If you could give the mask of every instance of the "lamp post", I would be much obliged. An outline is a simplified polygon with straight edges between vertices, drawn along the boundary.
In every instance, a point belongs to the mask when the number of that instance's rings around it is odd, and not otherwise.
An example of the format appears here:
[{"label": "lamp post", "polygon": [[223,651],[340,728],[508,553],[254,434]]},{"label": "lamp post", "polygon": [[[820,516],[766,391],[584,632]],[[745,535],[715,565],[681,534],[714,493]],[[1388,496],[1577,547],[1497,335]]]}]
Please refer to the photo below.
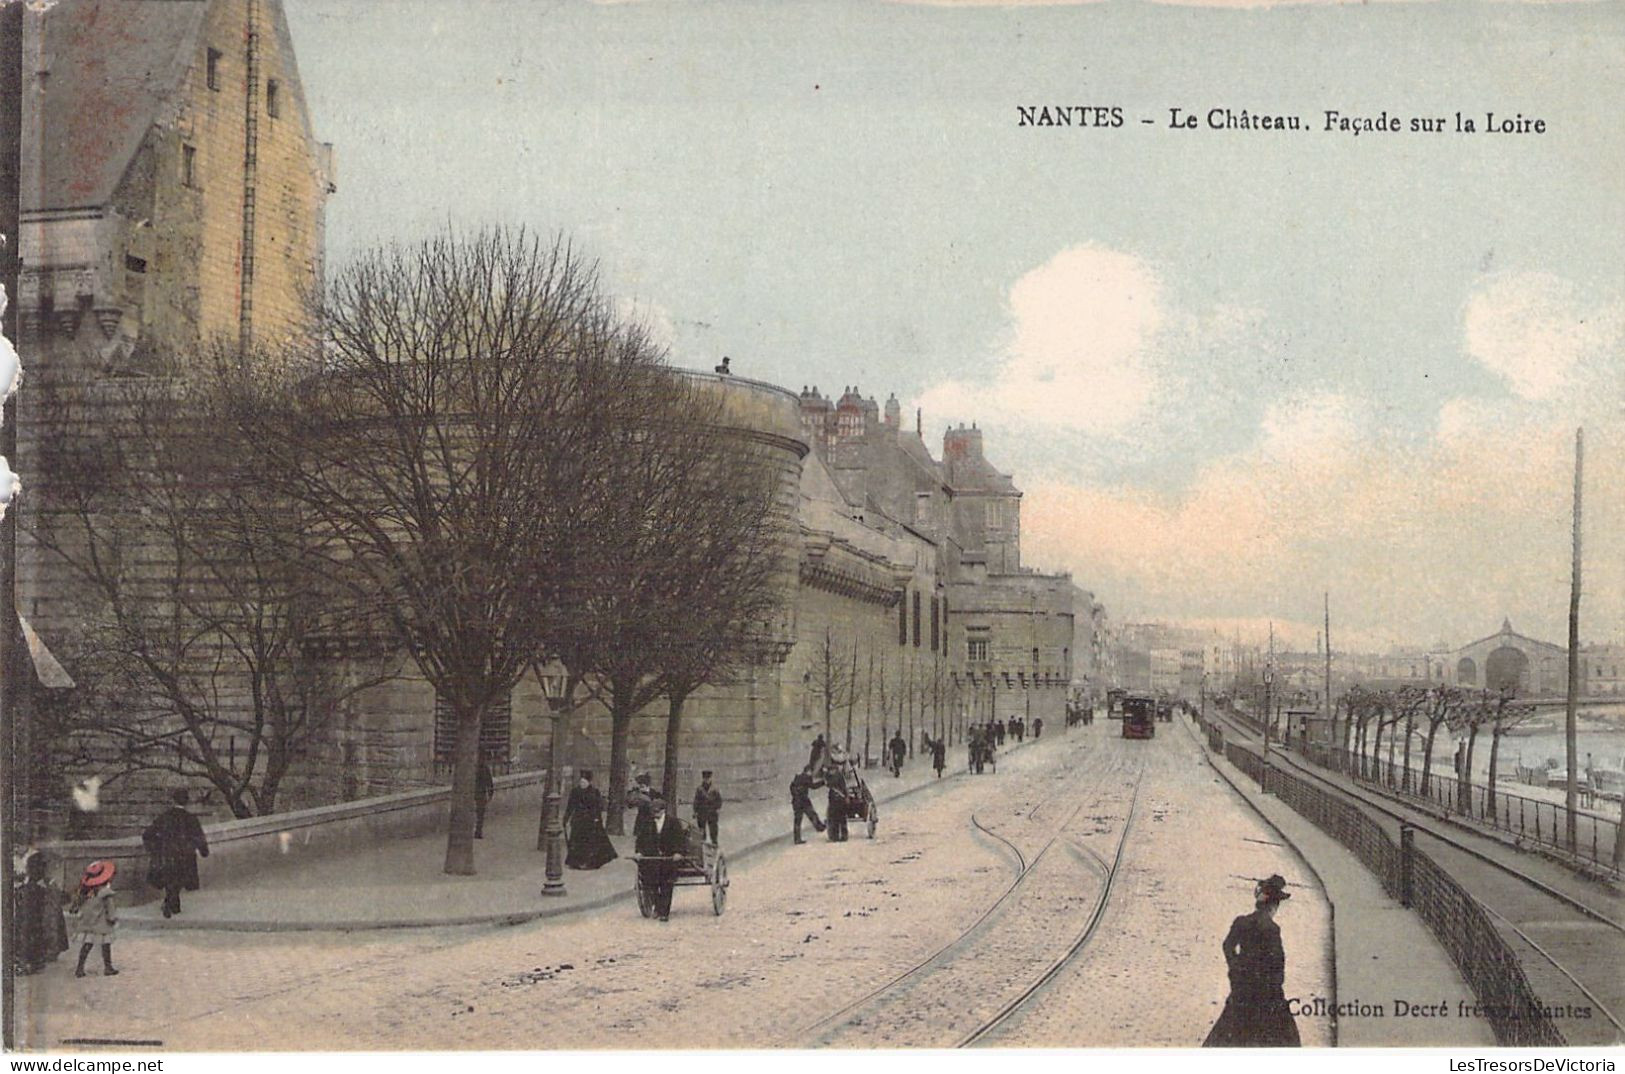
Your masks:
[{"label": "lamp post", "polygon": [[566,892],[563,876],[563,864],[565,853],[560,791],[563,775],[560,727],[565,713],[567,677],[564,673],[546,673],[537,668],[536,674],[549,707],[550,729],[549,765],[538,847],[546,851],[545,878],[541,893],[545,896],[564,896]]}]

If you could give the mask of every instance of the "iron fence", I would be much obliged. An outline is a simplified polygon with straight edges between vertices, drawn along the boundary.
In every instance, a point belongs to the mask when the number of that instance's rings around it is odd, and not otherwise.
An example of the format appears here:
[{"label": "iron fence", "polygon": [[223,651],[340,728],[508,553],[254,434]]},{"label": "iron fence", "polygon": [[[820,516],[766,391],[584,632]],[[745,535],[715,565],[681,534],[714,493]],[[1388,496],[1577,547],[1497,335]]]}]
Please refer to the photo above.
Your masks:
[{"label": "iron fence", "polygon": [[1569,846],[1566,829],[1567,810],[1565,804],[1504,791],[1499,780],[1493,793],[1488,786],[1458,779],[1453,772],[1432,770],[1426,773],[1408,766],[1336,748],[1309,748],[1302,750],[1303,755],[1318,764],[1397,794],[1432,806],[1444,812],[1513,834],[1519,839],[1556,850],[1617,873],[1621,864],[1615,853],[1618,845],[1620,820],[1582,809],[1576,812],[1576,845]]}]

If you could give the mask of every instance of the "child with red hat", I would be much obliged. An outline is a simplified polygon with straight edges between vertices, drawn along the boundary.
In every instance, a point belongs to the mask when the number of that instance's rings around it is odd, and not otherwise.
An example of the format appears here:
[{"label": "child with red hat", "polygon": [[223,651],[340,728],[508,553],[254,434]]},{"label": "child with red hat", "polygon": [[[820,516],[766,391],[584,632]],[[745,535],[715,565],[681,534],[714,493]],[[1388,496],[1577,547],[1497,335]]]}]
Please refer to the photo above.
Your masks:
[{"label": "child with red hat", "polygon": [[76,914],[76,930],[81,943],[75,975],[84,978],[86,961],[93,945],[100,944],[105,976],[115,976],[120,972],[113,967],[111,956],[111,945],[117,922],[117,918],[111,881],[116,870],[115,862],[107,861],[94,861],[86,867],[73,902],[73,909]]}]

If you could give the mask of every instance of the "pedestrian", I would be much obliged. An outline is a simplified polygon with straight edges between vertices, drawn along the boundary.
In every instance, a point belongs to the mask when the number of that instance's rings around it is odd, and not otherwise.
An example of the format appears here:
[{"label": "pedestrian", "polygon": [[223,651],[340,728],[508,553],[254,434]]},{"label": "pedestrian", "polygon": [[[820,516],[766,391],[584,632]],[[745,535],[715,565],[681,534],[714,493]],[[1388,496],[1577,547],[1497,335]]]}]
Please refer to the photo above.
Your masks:
[{"label": "pedestrian", "polygon": [[477,764],[475,795],[476,821],[474,837],[483,839],[483,825],[488,805],[494,796],[495,789],[494,777],[487,758],[482,751]]},{"label": "pedestrian", "polygon": [[997,720],[993,720],[989,725],[989,729],[997,743],[1001,745],[1004,743],[1006,735],[1005,725]]},{"label": "pedestrian", "polygon": [[815,772],[821,771],[827,761],[827,755],[828,751],[824,736],[821,732],[815,738],[811,747],[808,764]]},{"label": "pedestrian", "polygon": [[891,768],[895,777],[899,777],[907,753],[907,743],[902,734],[900,727],[895,733],[889,744]]},{"label": "pedestrian", "polygon": [[142,842],[149,856],[148,884],[164,891],[163,916],[169,918],[181,912],[180,890],[195,891],[200,887],[197,863],[197,856],[207,857],[210,850],[199,818],[187,811],[188,793],[182,787],[171,792],[173,804],[158,815],[142,833]]},{"label": "pedestrian", "polygon": [[75,915],[75,931],[81,943],[75,974],[76,978],[86,976],[85,963],[93,946],[100,945],[105,976],[116,976],[119,972],[112,964],[111,947],[117,923],[115,894],[110,883],[117,869],[112,861],[95,861],[86,866],[71,908]]},{"label": "pedestrian", "polygon": [[981,763],[982,739],[984,731],[981,725],[972,725],[967,736],[968,761],[967,770],[980,773],[981,769]]},{"label": "pedestrian", "polygon": [[43,852],[31,849],[25,854],[22,869],[23,879],[14,890],[13,915],[18,924],[19,944],[14,962],[17,972],[24,975],[38,972],[70,947],[62,907],[62,893],[47,879],[47,859]]},{"label": "pedestrian", "polygon": [[667,814],[665,799],[654,795],[650,802],[650,820],[638,834],[636,848],[640,858],[638,865],[643,886],[649,891],[655,911],[660,921],[668,921],[675,878],[675,859],[686,851],[687,835],[681,822]]},{"label": "pedestrian", "polygon": [[1036,717],[1033,722],[1033,732],[1035,740],[1040,738],[1043,725],[1043,721],[1041,717]]},{"label": "pedestrian", "polygon": [[1281,903],[1289,898],[1284,877],[1273,875],[1255,885],[1255,912],[1235,918],[1222,944],[1228,970],[1230,992],[1221,1015],[1204,1041],[1203,1047],[1299,1047],[1299,1034],[1283,992],[1285,958],[1275,914]]},{"label": "pedestrian", "polygon": [[693,802],[693,814],[695,822],[703,837],[707,837],[713,846],[718,845],[718,828],[722,798],[720,792],[712,783],[713,772],[705,769],[702,773],[702,781],[695,792]]},{"label": "pedestrian", "polygon": [[589,769],[579,773],[578,786],[572,789],[564,813],[563,822],[567,827],[567,854],[565,864],[570,868],[582,870],[596,870],[619,856],[610,841],[604,826],[604,800],[602,794],[593,784],[593,774]]},{"label": "pedestrian", "polygon": [[793,813],[793,831],[795,844],[806,843],[801,834],[803,818],[811,820],[815,830],[821,833],[826,830],[826,825],[817,815],[810,797],[810,790],[824,786],[822,780],[815,778],[813,766],[809,764],[803,768],[802,772],[793,778],[790,784],[790,797]]},{"label": "pedestrian", "polygon": [[946,765],[946,743],[944,738],[938,737],[931,745],[933,764],[937,778],[941,778]]},{"label": "pedestrian", "polygon": [[655,796],[652,791],[650,775],[646,772],[636,774],[633,786],[628,790],[624,804],[625,808],[637,810],[633,826],[634,839],[638,838],[650,820],[652,813],[652,801]]},{"label": "pedestrian", "polygon": [[830,752],[829,761],[823,771],[823,781],[827,792],[826,833],[830,842],[847,841],[847,777],[843,752],[837,745]]}]

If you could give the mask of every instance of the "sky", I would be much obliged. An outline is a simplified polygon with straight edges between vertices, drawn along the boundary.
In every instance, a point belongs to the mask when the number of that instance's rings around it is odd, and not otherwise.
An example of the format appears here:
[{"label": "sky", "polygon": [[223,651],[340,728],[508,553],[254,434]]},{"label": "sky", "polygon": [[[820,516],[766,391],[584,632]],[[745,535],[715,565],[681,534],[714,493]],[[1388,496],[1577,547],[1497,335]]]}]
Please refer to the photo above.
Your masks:
[{"label": "sky", "polygon": [[[637,0],[624,2],[285,0],[317,136],[336,145],[338,190],[328,204],[329,272],[366,247],[454,227],[520,223],[564,234],[601,261],[606,287],[669,342],[676,364],[707,369],[727,354],[738,374],[837,396],[849,384],[881,402],[894,392],[938,454],[946,425],[977,422],[991,458],[1023,488],[1024,560],[1070,572],[1120,621],[1198,622],[1254,636],[1273,620],[1286,643],[1312,645],[1326,592],[1338,647],[1470,643],[1510,620],[1523,633],[1566,640],[1575,428],[1586,428],[1582,639],[1625,641],[1625,8],[1615,4],[1020,4]],[[1048,104],[1117,109],[1120,126],[1022,126],[1020,110]],[[1209,129],[1211,109],[1299,119],[1301,131]],[[1401,132],[1324,130],[1326,113],[1401,119]],[[1488,113],[1544,122],[1540,133],[1486,133]],[[1457,112],[1481,130],[1456,133]],[[1198,127],[1174,129],[1172,108]]]}]

